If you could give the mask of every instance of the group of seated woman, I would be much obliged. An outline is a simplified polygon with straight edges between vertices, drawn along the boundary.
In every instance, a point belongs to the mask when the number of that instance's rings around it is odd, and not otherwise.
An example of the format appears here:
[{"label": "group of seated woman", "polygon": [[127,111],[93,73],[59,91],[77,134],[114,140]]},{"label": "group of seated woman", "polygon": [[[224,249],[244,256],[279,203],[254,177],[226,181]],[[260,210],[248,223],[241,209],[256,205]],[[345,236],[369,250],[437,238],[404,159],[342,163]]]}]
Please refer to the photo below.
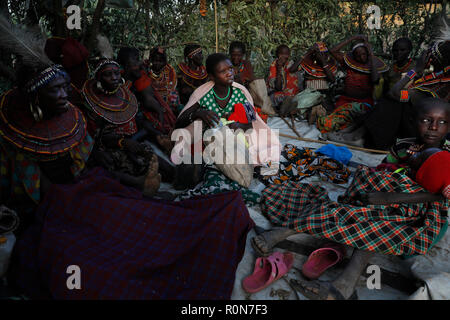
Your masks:
[{"label": "group of seated woman", "polygon": [[[73,39],[47,41],[47,48],[31,53],[12,41],[0,44],[3,49],[22,57],[15,88],[2,94],[0,103],[1,191],[2,204],[18,213],[21,221],[11,274],[12,282],[32,297],[77,298],[137,298],[222,299],[230,297],[236,269],[244,251],[247,233],[254,226],[240,192],[226,192],[177,202],[158,191],[162,182],[173,183],[176,189],[190,189],[202,180],[203,164],[175,165],[174,143],[171,138],[175,130],[192,130],[198,124],[207,128],[217,128],[224,120],[229,128],[246,132],[245,139],[256,165],[268,169],[279,160],[280,148],[278,139],[270,135],[263,144],[257,137],[271,131],[253,106],[253,98],[247,88],[255,77],[243,43],[231,42],[228,55],[217,53],[208,56],[204,65],[201,45],[187,45],[177,71],[169,64],[164,48],[156,47],[151,50],[148,61],[142,61],[138,49],[121,47],[116,59],[100,57],[89,76],[87,49]],[[367,133],[379,138],[378,131],[387,131],[380,121],[389,117],[393,136],[384,133],[386,145],[393,146],[391,153],[375,173],[366,168],[357,173],[341,204],[332,203],[321,197],[322,190],[292,184],[270,185],[262,194],[264,212],[274,224],[289,228],[259,236],[252,241],[256,251],[265,255],[278,242],[296,232],[308,232],[355,247],[359,263],[351,271],[359,275],[369,256],[362,249],[392,254],[425,254],[447,222],[440,214],[447,206],[444,199],[449,197],[448,172],[428,185],[427,176],[438,176],[432,170],[448,161],[448,136],[450,118],[448,80],[449,41],[438,41],[418,61],[412,70],[411,43],[407,38],[398,39],[393,45],[394,63],[389,73],[387,65],[374,55],[366,37],[355,36],[329,50],[324,42],[318,42],[297,62],[290,61],[290,48],[285,45],[278,46],[267,80],[268,95],[276,108],[306,89],[316,90],[328,96],[323,103],[328,115],[318,116],[316,125],[323,130],[343,128],[349,123],[334,123],[333,119],[358,110]],[[383,229],[381,214],[369,205],[385,205],[400,202],[419,215],[432,210],[426,230],[400,223],[387,225],[407,235],[410,242],[400,241]],[[363,226],[348,218],[348,228],[365,228],[367,241],[351,242],[343,225],[328,223],[330,214],[354,216],[365,204],[368,223]],[[353,291],[345,288],[345,281],[332,283],[295,284],[299,290],[312,297],[327,298],[331,287],[341,297],[348,298]],[[67,265],[79,265],[85,275],[82,290],[70,290],[66,285]],[[413,138],[394,141],[407,116],[414,118]],[[345,71],[344,86],[339,97],[330,95],[340,68]],[[374,95],[382,73],[387,74],[381,98]],[[187,152],[202,152],[205,146],[188,140]],[[385,232],[385,242],[374,244],[370,242],[372,235]],[[342,53],[341,49],[352,41],[356,42],[349,53]],[[407,174],[391,171],[406,167],[405,162],[410,164]],[[434,67],[435,73],[423,75],[430,62]],[[287,216],[285,207],[294,204],[288,211],[298,213]],[[430,203],[410,208],[407,203]],[[388,111],[401,105],[392,117]],[[387,206],[379,210],[394,215]],[[426,192],[412,180],[420,181]],[[424,99],[424,93],[430,94],[432,98]],[[426,244],[418,242],[426,236]]]}]

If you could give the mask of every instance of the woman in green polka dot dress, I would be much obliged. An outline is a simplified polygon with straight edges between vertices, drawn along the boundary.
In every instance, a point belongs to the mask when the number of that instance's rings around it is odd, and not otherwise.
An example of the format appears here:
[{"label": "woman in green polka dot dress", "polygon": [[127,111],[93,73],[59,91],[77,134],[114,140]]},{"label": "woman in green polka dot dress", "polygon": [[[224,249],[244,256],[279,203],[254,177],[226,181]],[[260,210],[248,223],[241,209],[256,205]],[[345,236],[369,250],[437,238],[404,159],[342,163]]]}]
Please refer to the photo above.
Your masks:
[{"label": "woman in green polka dot dress", "polygon": [[[184,128],[190,131],[192,139],[194,136],[193,123],[199,121],[203,126],[208,128],[215,127],[221,117],[227,119],[234,110],[235,104],[240,103],[244,105],[247,101],[250,105],[253,105],[253,100],[247,89],[241,84],[234,82],[234,73],[232,64],[228,57],[221,53],[218,53],[209,55],[206,61],[206,69],[211,80],[198,88],[194,91],[185,107],[181,112],[176,123],[176,129]],[[245,132],[250,129],[254,129],[246,134],[247,141],[248,139],[250,155],[254,164],[265,166],[274,163],[278,163],[280,152],[280,144],[278,139],[267,125],[259,116],[255,111],[256,120],[246,123],[234,122],[228,125],[230,129],[236,130],[241,128]],[[182,156],[176,151],[185,149],[176,146],[172,155],[172,161],[180,164]],[[194,153],[202,152],[200,144],[196,143],[194,146]],[[263,134],[265,137],[261,138]]]},{"label": "woman in green polka dot dress", "polygon": [[[207,57],[206,64],[206,68],[211,81],[204,84],[194,91],[185,107],[178,117],[175,127],[189,129],[193,138],[193,123],[199,121],[208,128],[215,127],[221,117],[227,119],[234,110],[235,104],[240,103],[253,105],[253,100],[247,89],[241,84],[234,82],[234,73],[232,64],[228,57],[221,53],[215,53]],[[241,129],[245,132],[249,144],[250,154],[255,164],[263,166],[274,162],[278,162],[281,148],[278,138],[255,111],[256,120],[248,123],[235,122],[228,125],[233,130]],[[177,158],[178,154],[172,153],[172,159],[174,163],[179,163]],[[253,128],[251,132],[246,131]]]},{"label": "woman in green polka dot dress", "polygon": [[[191,96],[186,106],[178,118],[176,128],[184,128],[197,119],[202,121],[207,127],[214,127],[220,118],[227,118],[234,110],[234,105],[238,103],[244,104],[247,102],[254,103],[247,98],[245,93],[250,96],[245,88],[234,83],[234,73],[232,63],[226,55],[219,53],[208,56],[206,63],[206,69],[212,81],[198,88]],[[246,124],[242,123],[234,123],[228,126],[232,129],[236,129],[240,128],[246,130],[252,127],[251,123]]]}]

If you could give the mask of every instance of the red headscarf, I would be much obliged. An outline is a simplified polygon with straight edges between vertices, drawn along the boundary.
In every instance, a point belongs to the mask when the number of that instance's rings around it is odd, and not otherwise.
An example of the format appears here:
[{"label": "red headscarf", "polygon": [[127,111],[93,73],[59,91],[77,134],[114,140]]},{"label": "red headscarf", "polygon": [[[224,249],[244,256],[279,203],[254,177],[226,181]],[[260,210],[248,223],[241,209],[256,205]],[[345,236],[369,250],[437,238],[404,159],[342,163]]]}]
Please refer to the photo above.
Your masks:
[{"label": "red headscarf", "polygon": [[423,163],[419,169],[416,174],[416,181],[423,187],[428,191],[432,193],[441,193],[448,199],[450,199],[450,152],[446,151],[440,151],[432,155]]}]

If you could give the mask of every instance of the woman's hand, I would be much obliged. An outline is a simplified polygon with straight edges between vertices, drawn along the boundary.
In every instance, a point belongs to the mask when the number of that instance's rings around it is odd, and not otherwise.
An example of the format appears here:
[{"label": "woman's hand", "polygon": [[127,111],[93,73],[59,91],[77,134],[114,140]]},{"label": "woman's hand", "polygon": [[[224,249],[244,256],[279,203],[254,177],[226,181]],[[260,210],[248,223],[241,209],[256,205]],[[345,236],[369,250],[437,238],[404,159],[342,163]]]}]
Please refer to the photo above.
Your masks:
[{"label": "woman's hand", "polygon": [[289,57],[283,56],[281,56],[281,57],[277,59],[276,64],[276,68],[278,69],[282,69],[287,62],[288,58]]},{"label": "woman's hand", "polygon": [[252,124],[251,123],[247,124],[236,122],[234,122],[230,124],[229,123],[228,127],[233,130],[237,130],[242,129],[244,132],[252,127]]},{"label": "woman's hand", "polygon": [[422,76],[424,71],[427,66],[429,62],[431,57],[431,53],[430,50],[427,50],[417,59],[416,63],[415,70],[418,75]]},{"label": "woman's hand", "polygon": [[193,118],[198,118],[204,122],[208,127],[214,127],[219,121],[220,120],[218,115],[214,112],[209,110],[202,109],[197,111],[196,111]]}]

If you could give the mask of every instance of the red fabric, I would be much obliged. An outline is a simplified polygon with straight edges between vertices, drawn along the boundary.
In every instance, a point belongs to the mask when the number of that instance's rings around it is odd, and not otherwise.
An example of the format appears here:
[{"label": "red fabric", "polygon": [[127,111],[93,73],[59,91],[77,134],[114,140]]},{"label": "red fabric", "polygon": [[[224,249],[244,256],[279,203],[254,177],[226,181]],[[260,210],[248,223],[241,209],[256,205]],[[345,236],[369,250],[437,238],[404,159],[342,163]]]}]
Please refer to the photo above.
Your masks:
[{"label": "red fabric", "polygon": [[257,107],[255,107],[256,110],[261,119],[266,123],[267,123],[268,117],[268,115],[262,112],[261,108]]},{"label": "red fabric", "polygon": [[140,92],[147,88],[147,87],[151,85],[152,82],[150,78],[144,74],[139,79],[134,82],[134,86],[138,92]]},{"label": "red fabric", "polygon": [[71,68],[79,65],[86,61],[89,55],[89,50],[80,43],[74,39],[70,38],[67,38],[64,43],[61,49],[63,55],[62,64],[65,68]]},{"label": "red fabric", "polygon": [[371,105],[372,107],[374,104],[374,102],[372,98],[360,99],[355,98],[342,95],[338,98],[338,99],[335,104],[335,108],[337,108],[343,105],[354,102],[363,103],[367,103]]},{"label": "red fabric", "polygon": [[235,121],[241,123],[248,124],[248,121],[246,113],[245,108],[242,103],[238,103],[234,105],[234,109],[233,113],[229,116],[228,120],[233,121]]},{"label": "red fabric", "polygon": [[429,157],[422,165],[416,174],[416,181],[423,187],[428,191],[432,193],[442,193],[446,198],[450,198],[449,192],[450,188],[450,152],[445,151],[441,151],[434,154]]}]

